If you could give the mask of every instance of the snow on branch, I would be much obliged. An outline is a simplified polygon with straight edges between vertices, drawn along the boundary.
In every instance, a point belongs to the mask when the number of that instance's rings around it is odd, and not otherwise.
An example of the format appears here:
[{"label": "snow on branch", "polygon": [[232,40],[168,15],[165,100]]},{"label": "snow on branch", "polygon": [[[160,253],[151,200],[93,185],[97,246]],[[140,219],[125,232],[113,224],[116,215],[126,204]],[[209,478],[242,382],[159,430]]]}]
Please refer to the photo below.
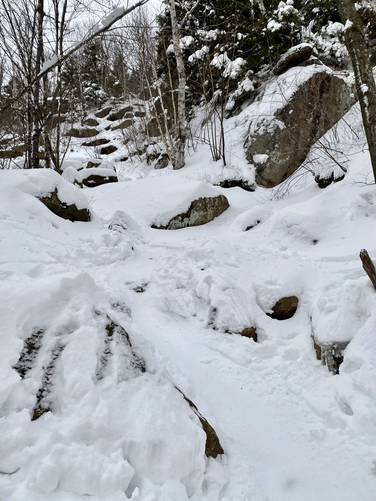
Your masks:
[{"label": "snow on branch", "polygon": [[55,55],[45,62],[40,72],[29,85],[24,87],[19,93],[2,108],[0,110],[1,113],[10,107],[21,98],[42,78],[56,67],[64,62],[81,48],[94,39],[94,38],[107,31],[117,22],[137,8],[138,8],[146,4],[150,0],[140,0],[129,7],[119,7],[115,9],[103,19],[93,28],[89,31],[83,39],[68,49],[62,54],[59,56]]}]

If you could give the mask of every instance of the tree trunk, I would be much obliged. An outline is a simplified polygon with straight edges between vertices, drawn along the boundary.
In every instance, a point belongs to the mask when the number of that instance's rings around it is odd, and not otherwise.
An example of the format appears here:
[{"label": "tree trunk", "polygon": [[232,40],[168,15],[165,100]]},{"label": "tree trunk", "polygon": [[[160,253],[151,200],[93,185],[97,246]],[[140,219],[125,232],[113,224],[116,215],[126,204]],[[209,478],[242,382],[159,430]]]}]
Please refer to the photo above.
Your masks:
[{"label": "tree trunk", "polygon": [[357,9],[353,0],[338,0],[341,13],[345,23],[345,38],[346,44],[352,63],[355,75],[356,87],[361,109],[364,127],[368,143],[375,183],[376,181],[376,85],[374,80],[367,39],[362,19]]},{"label": "tree trunk", "polygon": [[185,149],[187,136],[186,115],[186,74],[182,51],[180,44],[180,32],[177,18],[175,0],[170,0],[170,9],[172,33],[174,52],[176,60],[178,77],[178,103],[176,133],[176,139],[175,158],[172,160],[174,169],[179,169],[185,166]]},{"label": "tree trunk", "polygon": [[[38,168],[40,163],[39,152],[41,133],[41,108],[40,104],[41,84],[41,80],[39,79],[35,82],[33,95],[34,99],[33,116],[34,127],[32,141],[31,164],[33,168]],[[36,15],[37,13],[37,47],[36,51],[35,74],[37,75],[40,73],[43,56],[43,34],[44,12],[44,0],[38,0]]]}]

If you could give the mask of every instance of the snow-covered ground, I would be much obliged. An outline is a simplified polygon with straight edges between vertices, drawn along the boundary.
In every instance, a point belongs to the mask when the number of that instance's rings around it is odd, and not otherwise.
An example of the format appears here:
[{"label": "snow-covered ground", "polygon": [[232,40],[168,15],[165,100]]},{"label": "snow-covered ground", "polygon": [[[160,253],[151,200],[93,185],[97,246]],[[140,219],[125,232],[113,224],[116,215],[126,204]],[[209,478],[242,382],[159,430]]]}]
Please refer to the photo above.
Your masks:
[{"label": "snow-covered ground", "polygon": [[[362,269],[358,251],[364,247],[376,258],[376,188],[370,182],[370,163],[361,138],[349,161],[349,173],[343,181],[321,191],[307,175],[285,192],[257,189],[253,194],[237,188],[223,189],[206,185],[224,175],[219,164],[213,164],[203,146],[189,158],[187,169],[158,171],[132,163],[117,164],[122,182],[81,190],[60,179],[58,188],[67,202],[91,207],[93,221],[71,223],[54,215],[36,199],[56,184],[51,172],[0,172],[0,501],[124,501],[374,501],[376,485],[376,294]],[[175,231],[153,230],[150,225],[184,209],[191,198],[214,193],[226,195],[231,207],[208,225]],[[321,343],[349,341],[339,375],[332,375],[315,357],[312,335]],[[205,458],[205,438],[199,419],[177,388],[191,400],[215,429],[226,454],[215,458]],[[281,322],[266,315],[278,299],[295,294],[299,298],[299,308],[293,318]],[[240,134],[233,133],[231,164],[245,170]],[[257,327],[258,343],[237,334],[247,327]],[[244,130],[245,113],[227,123],[230,130]],[[70,162],[80,159],[79,149]],[[356,109],[353,120],[361,121]]]}]

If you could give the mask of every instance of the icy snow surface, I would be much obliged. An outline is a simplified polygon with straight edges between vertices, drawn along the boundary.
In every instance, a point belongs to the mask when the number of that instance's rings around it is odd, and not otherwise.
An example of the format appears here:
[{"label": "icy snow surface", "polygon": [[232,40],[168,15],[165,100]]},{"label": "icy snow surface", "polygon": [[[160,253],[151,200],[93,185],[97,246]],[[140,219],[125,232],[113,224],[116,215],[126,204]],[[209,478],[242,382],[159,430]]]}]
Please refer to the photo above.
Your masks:
[{"label": "icy snow surface", "polygon": [[[219,164],[211,163],[202,148],[188,160],[188,167],[177,173],[167,169],[160,173],[134,164],[118,166],[122,182],[81,191],[49,172],[0,172],[0,501],[9,501],[279,501],[374,501],[376,488],[376,294],[360,266],[359,250],[366,247],[376,259],[376,189],[364,182],[371,171],[368,154],[361,149],[352,156],[346,179],[322,191],[307,177],[280,198],[277,191],[214,188],[204,181],[224,176]],[[220,192],[229,197],[230,209],[206,226],[168,232],[150,228],[150,224],[186,207],[193,198]],[[68,200],[88,203],[95,216],[91,223],[74,223],[59,219],[34,197],[57,186]],[[313,332],[321,343],[351,340],[338,376],[333,376],[316,360],[311,337]],[[216,431],[226,454],[208,461],[205,456],[205,436],[198,419],[176,387],[194,402]],[[265,315],[279,298],[296,294],[300,301],[297,313],[290,320],[276,321]],[[31,418],[42,382],[47,390],[42,402],[51,410],[32,422]],[[24,378],[14,369],[30,335],[35,340],[30,356],[23,359]],[[245,327],[257,327],[258,343],[237,334]],[[111,321],[119,326],[110,337],[107,329]],[[236,119],[243,131],[244,115]],[[234,145],[233,164],[239,151]],[[70,163],[80,158],[78,149]]]}]

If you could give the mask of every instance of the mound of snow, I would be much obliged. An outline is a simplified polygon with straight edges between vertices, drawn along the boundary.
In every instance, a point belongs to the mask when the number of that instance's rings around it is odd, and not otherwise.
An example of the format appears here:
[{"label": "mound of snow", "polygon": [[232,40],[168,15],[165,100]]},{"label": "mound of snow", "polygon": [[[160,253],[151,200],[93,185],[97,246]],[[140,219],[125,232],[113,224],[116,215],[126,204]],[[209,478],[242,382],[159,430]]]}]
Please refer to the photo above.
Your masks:
[{"label": "mound of snow", "polygon": [[[165,226],[176,216],[186,212],[190,207],[192,202],[200,198],[216,198],[222,193],[210,185],[205,183],[188,179],[175,173],[169,172],[168,176],[154,176],[133,181],[129,183],[121,183],[117,186],[103,186],[96,189],[94,193],[90,192],[88,196],[98,213],[107,218],[111,216],[117,210],[122,210],[139,222],[142,222],[148,226]],[[109,193],[111,193],[112,202],[110,207],[106,201]]]},{"label": "mound of snow", "polygon": [[78,189],[74,187],[61,176],[51,169],[38,169],[36,170],[16,170],[2,171],[1,176],[2,181],[0,188],[6,195],[13,191],[14,195],[16,191],[31,195],[37,198],[41,198],[50,195],[56,191],[60,200],[67,205],[74,205],[79,209],[83,209],[88,207],[88,202],[84,194]]}]

